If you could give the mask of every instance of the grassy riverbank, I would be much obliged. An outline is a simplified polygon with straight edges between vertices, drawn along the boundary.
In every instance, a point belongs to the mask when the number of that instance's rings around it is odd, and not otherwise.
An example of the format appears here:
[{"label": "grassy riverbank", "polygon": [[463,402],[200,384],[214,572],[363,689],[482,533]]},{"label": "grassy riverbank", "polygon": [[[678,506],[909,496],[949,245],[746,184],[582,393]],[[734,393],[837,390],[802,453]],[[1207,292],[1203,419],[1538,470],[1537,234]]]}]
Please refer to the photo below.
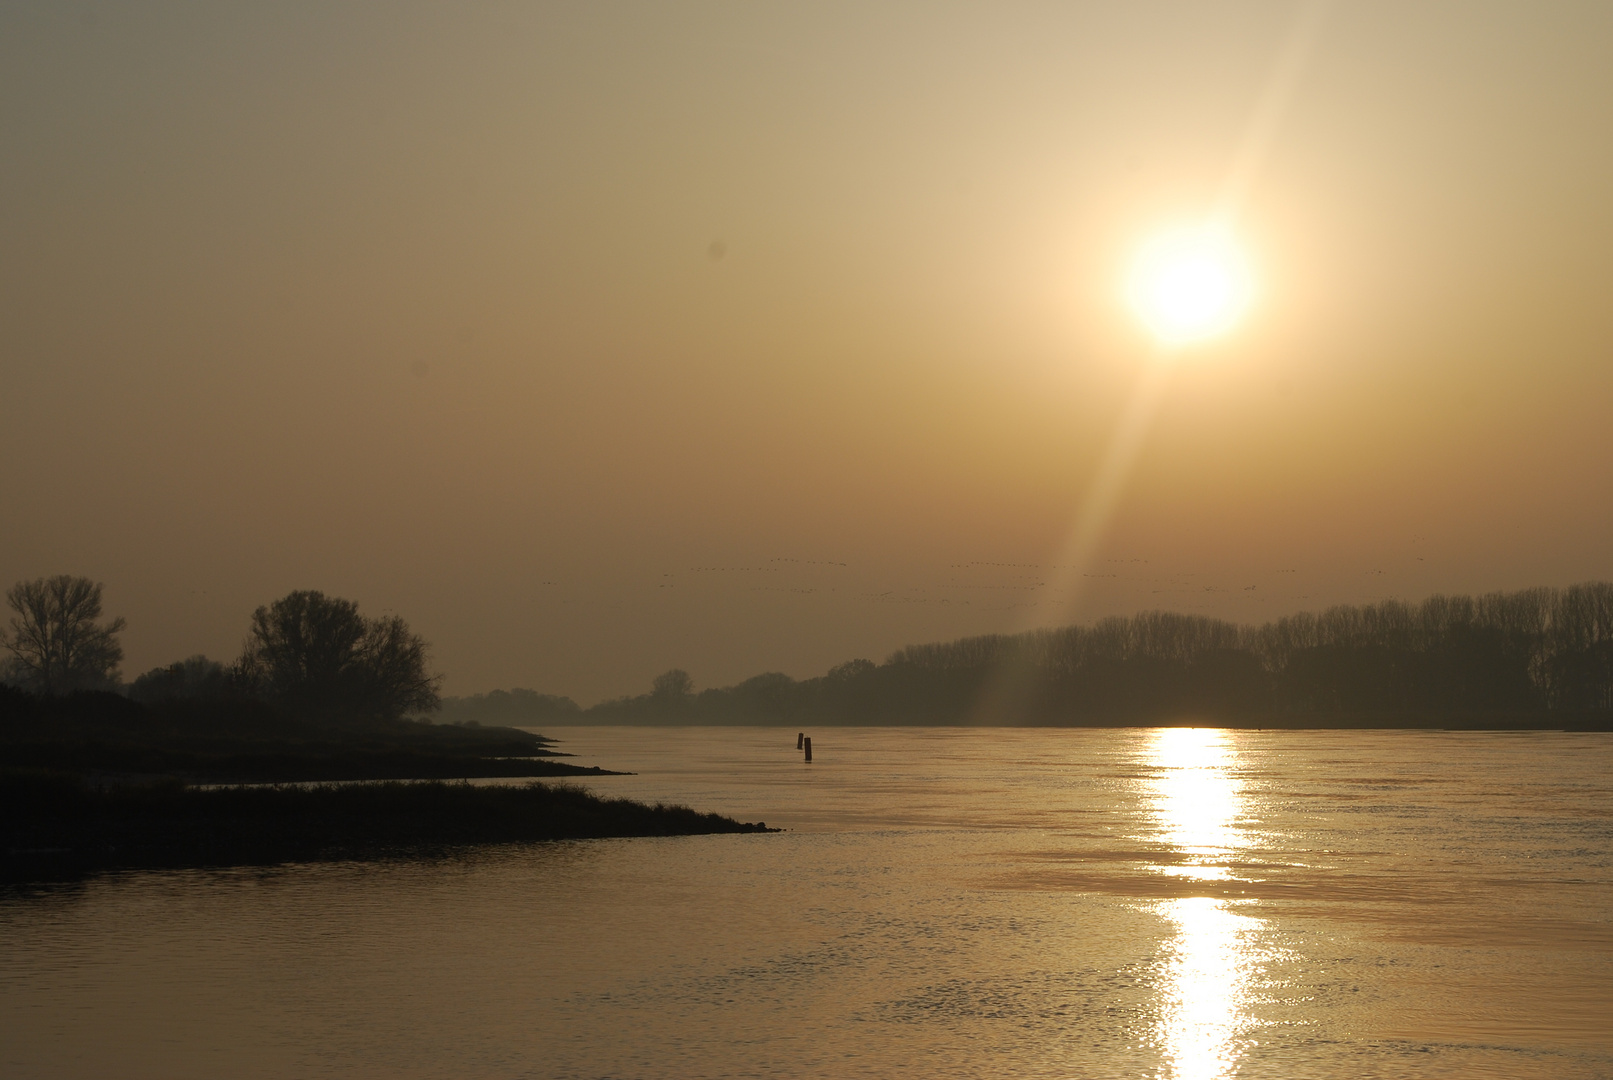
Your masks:
[{"label": "grassy riverbank", "polygon": [[177,781],[97,786],[74,774],[9,767],[0,771],[0,878],[12,882],[58,879],[112,869],[266,865],[284,862],[431,853],[465,845],[585,838],[760,832],[766,827],[681,807],[602,798],[566,785],[476,786],[435,781],[329,785],[196,788]]},{"label": "grassy riverbank", "polygon": [[196,783],[269,783],[436,779],[598,776],[606,770],[566,762],[545,737],[511,728],[443,726],[409,722],[287,715],[248,700],[192,700],[143,705],[114,694],[82,694],[56,699],[34,699],[0,687],[0,759],[6,766],[83,774],[91,778],[169,777]]},{"label": "grassy riverbank", "polygon": [[107,870],[245,865],[431,853],[471,845],[586,838],[752,832],[764,829],[713,814],[598,797],[576,788],[538,783],[472,786],[465,779],[602,776],[607,770],[565,762],[548,738],[512,728],[447,726],[327,715],[288,714],[247,699],[196,700],[141,704],[113,694],[97,693],[40,699],[0,689],[0,880],[18,882],[68,879]]}]

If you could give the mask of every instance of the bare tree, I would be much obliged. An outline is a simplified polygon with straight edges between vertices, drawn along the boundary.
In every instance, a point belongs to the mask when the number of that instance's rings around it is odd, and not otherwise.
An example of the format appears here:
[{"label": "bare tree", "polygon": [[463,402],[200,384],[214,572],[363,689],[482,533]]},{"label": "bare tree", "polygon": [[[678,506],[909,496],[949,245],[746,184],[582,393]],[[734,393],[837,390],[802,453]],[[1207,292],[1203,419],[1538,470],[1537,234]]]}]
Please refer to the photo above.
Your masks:
[{"label": "bare tree", "polygon": [[365,634],[359,648],[359,665],[364,686],[363,695],[371,714],[389,717],[436,710],[440,703],[438,692],[440,677],[427,674],[427,645],[421,637],[411,632],[401,616],[366,620]]},{"label": "bare tree", "polygon": [[655,677],[652,683],[652,697],[669,704],[683,704],[694,697],[693,681],[689,674],[681,669],[673,669]]},{"label": "bare tree", "polygon": [[15,613],[0,637],[0,643],[13,656],[11,667],[26,687],[49,696],[93,689],[108,689],[116,685],[123,652],[115,637],[127,625],[122,617],[100,625],[102,585],[82,577],[61,575],[15,583],[6,593],[7,603]]},{"label": "bare tree", "polygon": [[351,668],[366,628],[355,603],[307,590],[294,592],[253,612],[249,633],[239,665],[240,671],[265,697],[291,707],[345,705],[351,691]]},{"label": "bare tree", "polygon": [[434,710],[438,705],[438,677],[427,673],[427,644],[399,617],[367,619],[360,615],[356,603],[313,591],[297,591],[255,611],[239,667],[240,674],[267,698],[289,708],[394,719],[408,713]]}]

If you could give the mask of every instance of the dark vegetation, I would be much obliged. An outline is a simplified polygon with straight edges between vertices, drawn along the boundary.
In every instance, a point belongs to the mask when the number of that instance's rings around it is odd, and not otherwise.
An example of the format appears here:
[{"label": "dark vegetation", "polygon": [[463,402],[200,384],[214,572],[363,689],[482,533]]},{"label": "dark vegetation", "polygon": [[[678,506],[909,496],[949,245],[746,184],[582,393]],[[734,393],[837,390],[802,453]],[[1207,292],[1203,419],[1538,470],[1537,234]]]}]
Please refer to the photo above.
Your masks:
[{"label": "dark vegetation", "polygon": [[570,698],[538,693],[528,689],[514,689],[509,691],[500,690],[464,697],[442,698],[437,719],[440,723],[467,725],[499,724],[504,725],[533,726],[579,723],[580,707]]},{"label": "dark vegetation", "polygon": [[582,837],[756,831],[759,827],[689,810],[602,799],[565,787],[444,784],[443,780],[603,775],[605,770],[562,762],[548,739],[530,732],[479,723],[436,725],[403,718],[436,709],[438,677],[427,672],[425,643],[399,618],[365,619],[353,603],[314,592],[295,592],[254,612],[241,658],[228,666],[199,655],[143,674],[119,694],[122,619],[101,623],[100,584],[62,576],[18,584],[6,594],[14,615],[0,635],[8,656],[0,676],[0,877],[13,881],[117,867],[213,865],[372,855],[472,844]]},{"label": "dark vegetation", "polygon": [[[151,705],[180,699],[268,706],[283,715],[346,724],[357,720],[388,721],[437,709],[440,677],[427,671],[428,647],[400,617],[365,618],[354,602],[307,590],[293,592],[253,611],[241,655],[230,667],[198,655],[143,674],[129,688],[131,698]],[[7,655],[0,659],[0,681],[46,699],[86,692],[117,690],[123,651],[116,637],[127,625],[121,617],[101,624],[102,585],[83,578],[62,575],[15,584],[5,595],[13,614],[0,633],[0,646]]]},{"label": "dark vegetation", "polygon": [[105,691],[42,699],[10,687],[0,687],[0,761],[9,766],[65,770],[112,781],[129,776],[167,776],[195,783],[281,782],[599,775],[603,770],[564,763],[545,737],[509,728],[429,725],[409,721],[299,716],[259,700],[227,698],[176,698],[144,703]]},{"label": "dark vegetation", "polygon": [[474,786],[464,783],[421,782],[303,787],[233,787],[198,789],[173,781],[139,785],[93,786],[77,775],[42,770],[0,769],[0,829],[6,852],[0,879],[15,882],[61,879],[109,869],[272,864],[289,861],[431,855],[464,845],[580,838],[681,835],[767,831],[762,823],[748,824],[682,807],[652,806],[623,799],[603,799],[564,785]]},{"label": "dark vegetation", "polygon": [[116,687],[117,666],[124,656],[115,636],[126,627],[121,617],[105,624],[100,623],[102,585],[77,576],[59,575],[14,584],[5,595],[13,614],[0,636],[0,645],[11,655],[1,658],[0,673],[4,681],[48,695]]},{"label": "dark vegetation", "polygon": [[1478,597],[1436,596],[1415,604],[1394,601],[1293,615],[1256,627],[1196,616],[1154,612],[1078,626],[906,647],[879,664],[856,659],[809,680],[768,672],[733,686],[694,692],[684,672],[663,674],[649,694],[602,703],[579,713],[573,723],[687,724],[1014,724],[1095,725],[1208,722],[1233,726],[1340,727],[1613,728],[1613,584],[1595,582],[1562,589],[1540,588]]},{"label": "dark vegetation", "polygon": [[15,613],[3,641],[12,655],[10,685],[0,685],[0,747],[5,765],[71,771],[92,777],[163,776],[199,783],[271,782],[555,776],[602,772],[560,762],[546,738],[513,728],[437,726],[401,718],[436,707],[438,677],[427,672],[425,643],[399,618],[366,619],[354,603],[310,591],[296,592],[254,611],[241,658],[229,667],[200,655],[140,675],[123,695],[102,688],[115,685],[122,620],[99,626],[101,587],[84,579],[63,576],[16,585],[7,595]]},{"label": "dark vegetation", "polygon": [[412,712],[424,712],[437,708],[440,676],[427,673],[427,645],[400,617],[368,618],[359,615],[356,603],[301,590],[257,610],[252,615],[250,632],[233,674],[247,693],[297,715],[394,720]]}]

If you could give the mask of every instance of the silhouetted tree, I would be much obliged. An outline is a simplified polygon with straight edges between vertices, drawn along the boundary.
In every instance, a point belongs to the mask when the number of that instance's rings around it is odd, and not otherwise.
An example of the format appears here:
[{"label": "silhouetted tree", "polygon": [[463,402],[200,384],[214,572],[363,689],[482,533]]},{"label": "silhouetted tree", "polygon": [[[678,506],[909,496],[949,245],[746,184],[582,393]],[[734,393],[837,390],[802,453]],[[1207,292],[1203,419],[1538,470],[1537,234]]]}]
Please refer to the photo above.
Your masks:
[{"label": "silhouetted tree", "polygon": [[866,659],[860,658],[851,660],[831,668],[824,678],[829,682],[835,684],[844,684],[853,683],[868,677],[877,669],[877,665]]},{"label": "silhouetted tree", "polygon": [[515,688],[508,691],[498,690],[466,697],[451,697],[442,699],[439,723],[463,724],[467,723],[512,725],[574,722],[581,710],[574,700],[568,697],[538,693],[529,689]]},{"label": "silhouetted tree", "polygon": [[1607,709],[1613,706],[1613,583],[1591,582],[1568,587],[1556,596],[1551,619],[1546,677],[1552,702],[1560,707],[1587,709]]},{"label": "silhouetted tree", "polygon": [[128,694],[131,699],[147,704],[176,699],[228,697],[234,690],[236,682],[231,671],[222,664],[199,654],[163,667],[154,668],[137,677],[129,687]]},{"label": "silhouetted tree", "polygon": [[686,671],[679,669],[672,669],[656,677],[652,682],[652,695],[659,700],[667,702],[674,702],[686,700],[692,697],[694,692],[692,678]]},{"label": "silhouetted tree", "polygon": [[675,671],[658,678],[654,693],[602,703],[585,712],[609,722],[755,723],[765,721],[911,723],[1116,723],[1207,717],[1240,723],[1289,716],[1353,723],[1384,717],[1443,717],[1613,710],[1613,583],[1589,582],[1562,589],[1542,588],[1472,597],[1436,595],[1415,603],[1393,600],[1293,614],[1257,627],[1159,610],[1094,623],[907,646],[878,664],[862,659],[837,666],[821,677],[797,681],[781,673],[767,673],[728,687],[708,688],[689,700]]},{"label": "silhouetted tree", "polygon": [[399,617],[364,619],[353,601],[329,597],[318,591],[297,591],[253,612],[251,629],[238,667],[242,677],[268,699],[290,709],[351,714],[390,720],[411,712],[431,711],[438,706],[438,677],[426,671],[427,646]]},{"label": "silhouetted tree", "polygon": [[396,718],[408,714],[435,710],[439,704],[438,687],[440,678],[427,672],[427,646],[422,638],[412,633],[401,616],[365,620],[365,633],[359,645],[357,671],[361,708],[366,714],[388,718]]},{"label": "silhouetted tree", "polygon": [[15,613],[0,637],[0,642],[11,655],[9,678],[26,688],[48,696],[86,690],[104,690],[116,686],[123,652],[115,637],[127,625],[122,617],[101,625],[101,584],[82,577],[59,575],[15,584],[6,593],[7,603]]},{"label": "silhouetted tree", "polygon": [[695,699],[693,680],[685,670],[673,669],[653,678],[650,699],[657,711],[679,713],[687,711]]}]

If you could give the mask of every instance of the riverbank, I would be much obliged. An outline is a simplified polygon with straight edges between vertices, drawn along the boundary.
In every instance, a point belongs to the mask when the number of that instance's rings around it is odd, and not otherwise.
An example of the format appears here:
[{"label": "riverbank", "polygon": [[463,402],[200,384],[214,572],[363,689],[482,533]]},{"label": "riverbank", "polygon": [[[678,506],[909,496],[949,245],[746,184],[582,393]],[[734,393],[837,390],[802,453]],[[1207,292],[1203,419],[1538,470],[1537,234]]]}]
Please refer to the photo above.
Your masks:
[{"label": "riverbank", "polygon": [[430,781],[324,785],[197,788],[175,781],[97,786],[72,773],[9,768],[0,771],[0,881],[17,882],[56,880],[121,869],[234,866],[430,854],[468,845],[592,838],[766,832],[766,826],[681,807],[600,797],[564,784],[484,785]]},{"label": "riverbank", "polygon": [[6,766],[79,774],[96,783],[109,779],[170,778],[196,784],[274,783],[589,776],[610,775],[605,769],[568,763],[543,735],[509,728],[444,726],[409,722],[287,715],[248,700],[180,700],[145,706],[114,694],[95,693],[45,700],[0,692],[0,758]]}]

